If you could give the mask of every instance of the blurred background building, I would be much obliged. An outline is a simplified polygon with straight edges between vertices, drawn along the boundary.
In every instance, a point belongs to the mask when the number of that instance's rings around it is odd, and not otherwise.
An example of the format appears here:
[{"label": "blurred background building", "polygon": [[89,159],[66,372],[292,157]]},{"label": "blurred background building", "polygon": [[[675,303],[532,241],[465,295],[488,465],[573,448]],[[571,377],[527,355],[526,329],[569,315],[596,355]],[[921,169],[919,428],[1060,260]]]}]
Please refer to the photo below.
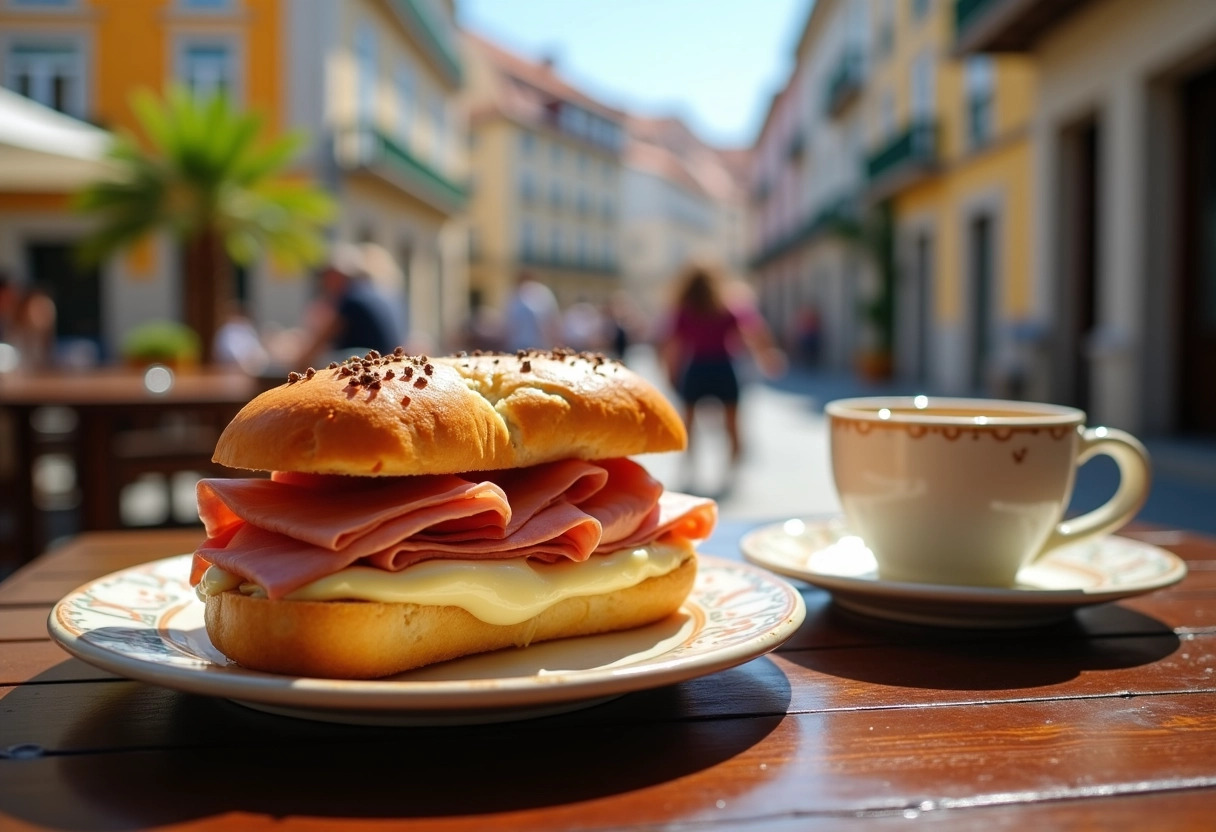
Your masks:
[{"label": "blurred background building", "polygon": [[1045,0],[960,0],[955,7],[959,54],[1009,53],[1033,64],[1038,76],[1036,103],[1028,121],[1032,158],[1028,276],[1033,286],[1031,311],[1044,332],[1042,384],[1035,393],[1085,406],[1104,420],[1144,432],[1216,434],[1216,241],[1216,4],[1174,0],[1146,3],[1124,0],[1056,3]]},{"label": "blurred background building", "polygon": [[852,369],[859,350],[876,334],[864,332],[860,309],[875,294],[875,263],[859,233],[846,234],[845,223],[860,232],[865,168],[861,98],[867,69],[871,3],[866,0],[822,0],[814,4],[796,46],[794,64],[787,86],[774,96],[756,145],[751,186],[754,217],[751,259],[763,307],[776,333],[791,353],[811,363],[838,370]]},{"label": "blurred background building", "polygon": [[470,118],[473,194],[469,211],[471,233],[470,306],[502,311],[520,273],[528,273],[551,288],[564,307],[580,301],[604,303],[621,288],[621,196],[625,114],[590,97],[562,80],[552,60],[525,58],[471,34],[466,39],[469,68],[466,97]]},{"label": "blurred background building", "polygon": [[[1131,0],[819,0],[810,6],[787,84],[774,96],[755,148],[751,182],[754,231],[750,259],[766,313],[787,344],[795,344],[814,327],[822,366],[882,372],[942,393],[1024,396],[1071,403],[1089,410],[1094,420],[1152,434],[1216,433],[1211,395],[1216,347],[1215,141],[1216,4],[1174,0],[1146,3]],[[888,367],[867,362],[876,349],[887,353]]]},{"label": "blurred background building", "polygon": [[[1215,129],[1216,3],[1176,0],[816,0],[792,34],[789,77],[771,99],[752,148],[714,148],[677,116],[634,113],[578,87],[544,54],[520,55],[478,34],[457,31],[455,0],[2,0],[0,21],[0,268],[20,285],[43,285],[56,297],[59,340],[92,342],[102,358],[113,358],[121,335],[146,319],[179,317],[181,253],[167,235],[143,242],[89,270],[71,256],[89,221],[69,208],[73,191],[102,173],[108,132],[136,129],[129,92],[179,83],[201,93],[219,91],[262,116],[272,135],[300,128],[311,137],[293,172],[333,193],[338,206],[330,240],[379,242],[399,263],[398,302],[408,312],[415,345],[436,349],[461,347],[479,310],[502,310],[519,275],[526,271],[550,287],[563,308],[582,302],[601,307],[622,295],[652,313],[684,258],[710,256],[751,280],[770,324],[794,358],[811,367],[899,378],[938,392],[1028,396],[1087,407],[1095,420],[1147,433],[1216,433],[1216,365]],[[310,277],[264,259],[238,272],[237,296],[260,327],[299,325],[316,290]]]},{"label": "blurred background building", "polygon": [[[0,78],[6,88],[46,108],[106,130],[136,130],[129,94],[140,87],[159,92],[175,82],[203,95],[222,92],[237,106],[259,112],[271,135],[302,128],[311,137],[294,173],[326,187],[339,203],[333,239],[379,242],[397,257],[404,280],[395,290],[410,310],[411,330],[421,343],[439,343],[463,321],[465,290],[466,125],[456,102],[463,75],[452,2],[443,0],[96,0],[8,0],[0,6]],[[168,236],[151,239],[95,269],[80,269],[71,253],[88,220],[72,213],[69,198],[90,173],[80,169],[75,176],[0,181],[0,266],[22,282],[47,287],[58,302],[59,333],[93,341],[103,356],[112,357],[122,334],[143,321],[180,316],[181,254]],[[298,324],[316,288],[307,275],[284,271],[268,260],[238,271],[236,295],[256,321],[288,327]],[[45,112],[39,118],[44,130],[88,130]]]},{"label": "blurred background building", "polygon": [[632,301],[647,310],[659,310],[671,303],[669,288],[673,278],[691,258],[716,263],[738,278],[747,275],[747,204],[746,175],[750,157],[746,150],[717,149],[703,142],[680,118],[630,116],[627,122],[621,217],[623,246],[622,257],[624,287]]}]

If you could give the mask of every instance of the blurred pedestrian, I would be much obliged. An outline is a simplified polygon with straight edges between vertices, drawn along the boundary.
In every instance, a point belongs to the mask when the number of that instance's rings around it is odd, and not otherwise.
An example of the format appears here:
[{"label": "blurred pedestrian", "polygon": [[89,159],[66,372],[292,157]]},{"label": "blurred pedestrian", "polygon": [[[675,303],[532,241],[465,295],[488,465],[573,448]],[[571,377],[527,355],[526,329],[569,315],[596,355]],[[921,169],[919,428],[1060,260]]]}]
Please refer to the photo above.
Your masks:
[{"label": "blurred pedestrian", "polygon": [[11,324],[19,297],[18,291],[15,284],[6,272],[0,270],[0,342],[7,342]]},{"label": "blurred pedestrian", "polygon": [[818,366],[820,354],[821,324],[819,311],[817,305],[812,302],[801,307],[796,318],[796,323],[795,327],[798,353],[803,361],[809,366]]},{"label": "blurred pedestrian", "polygon": [[57,308],[47,291],[38,286],[27,286],[18,296],[12,312],[12,316],[5,328],[5,340],[17,350],[20,366],[27,368],[43,368],[52,365],[55,359]]},{"label": "blurred pedestrian", "polygon": [[707,399],[716,399],[722,406],[724,429],[728,443],[731,469],[738,465],[743,452],[738,422],[738,408],[741,390],[736,361],[742,355],[750,355],[760,373],[772,377],[784,371],[784,354],[775,346],[769,329],[749,296],[739,291],[729,292],[719,271],[709,264],[693,263],[685,267],[678,281],[675,303],[660,331],[657,346],[670,382],[683,404],[685,421],[691,440],[697,404]]},{"label": "blurred pedestrian", "polygon": [[258,376],[266,371],[270,362],[269,354],[254,323],[239,303],[233,302],[230,306],[224,321],[216,332],[213,348],[213,357],[217,364],[238,367],[249,375]]},{"label": "blurred pedestrian", "polygon": [[526,272],[521,272],[507,307],[504,323],[504,347],[509,351],[534,348],[551,349],[559,344],[562,334],[562,319],[560,307],[552,290]]},{"label": "blurred pedestrian", "polygon": [[562,315],[562,339],[565,346],[579,351],[602,352],[607,346],[608,329],[605,317],[598,307],[588,301],[582,300],[569,306]]},{"label": "blurred pedestrian", "polygon": [[623,361],[636,333],[641,327],[639,322],[642,316],[633,300],[626,292],[618,291],[612,295],[605,308],[607,351],[613,357]]},{"label": "blurred pedestrian", "polygon": [[395,277],[382,274],[394,261],[380,246],[343,243],[335,246],[320,276],[320,302],[311,314],[309,328],[311,332],[300,363],[313,365],[375,350],[386,353],[406,344],[405,316],[402,298],[395,298],[387,288]]}]

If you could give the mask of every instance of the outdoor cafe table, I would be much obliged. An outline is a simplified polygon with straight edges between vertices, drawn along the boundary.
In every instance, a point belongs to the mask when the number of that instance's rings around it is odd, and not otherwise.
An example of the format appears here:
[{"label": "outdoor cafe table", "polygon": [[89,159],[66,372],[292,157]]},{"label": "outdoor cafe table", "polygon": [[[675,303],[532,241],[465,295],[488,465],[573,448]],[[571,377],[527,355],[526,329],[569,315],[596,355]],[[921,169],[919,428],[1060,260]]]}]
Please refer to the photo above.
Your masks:
[{"label": "outdoor cafe table", "polygon": [[[261,380],[240,372],[221,370],[189,370],[176,373],[168,390],[149,389],[143,369],[109,367],[86,371],[49,371],[0,374],[0,411],[11,413],[13,428],[10,438],[14,472],[10,498],[13,502],[15,553],[6,558],[0,552],[0,564],[27,561],[42,550],[47,536],[35,502],[33,482],[34,460],[39,450],[32,416],[43,407],[71,408],[77,415],[77,427],[69,435],[68,447],[74,461],[81,499],[79,528],[89,530],[120,528],[116,440],[125,425],[152,425],[171,413],[203,426],[222,426],[265,385]],[[193,452],[194,463],[206,468],[215,439],[212,435]],[[168,436],[164,454],[179,456],[187,463],[192,459],[183,449],[190,444]]]},{"label": "outdoor cafe table", "polygon": [[[807,620],[778,651],[728,670],[660,688],[630,693],[594,707],[527,721],[459,727],[359,727],[268,715],[234,703],[118,678],[69,657],[47,637],[46,620],[53,603],[76,586],[114,570],[191,549],[198,536],[189,531],[87,533],[41,556],[0,585],[0,779],[0,829],[280,828],[357,829],[413,825],[439,829],[885,829],[919,821],[947,829],[1212,829],[1216,819],[1216,539],[1180,531],[1137,527],[1127,533],[1184,557],[1190,572],[1181,584],[1138,597],[1082,610],[1066,623],[1017,632],[967,632],[882,624],[847,614],[822,590],[801,585]],[[736,560],[744,523],[726,522],[703,550]]]}]

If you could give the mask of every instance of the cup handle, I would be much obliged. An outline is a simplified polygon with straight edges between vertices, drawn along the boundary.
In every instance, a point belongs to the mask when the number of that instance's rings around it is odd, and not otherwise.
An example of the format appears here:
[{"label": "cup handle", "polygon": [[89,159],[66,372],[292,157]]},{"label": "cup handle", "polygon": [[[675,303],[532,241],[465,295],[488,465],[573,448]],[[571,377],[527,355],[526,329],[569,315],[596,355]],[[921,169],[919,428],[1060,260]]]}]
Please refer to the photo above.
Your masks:
[{"label": "cup handle", "polygon": [[1104,504],[1085,514],[1062,521],[1056,525],[1036,558],[1056,548],[1115,531],[1131,520],[1146,500],[1151,477],[1148,453],[1142,443],[1129,433],[1116,429],[1099,427],[1082,429],[1076,464],[1078,467],[1098,454],[1107,454],[1117,463],[1120,474],[1120,482],[1115,494]]}]

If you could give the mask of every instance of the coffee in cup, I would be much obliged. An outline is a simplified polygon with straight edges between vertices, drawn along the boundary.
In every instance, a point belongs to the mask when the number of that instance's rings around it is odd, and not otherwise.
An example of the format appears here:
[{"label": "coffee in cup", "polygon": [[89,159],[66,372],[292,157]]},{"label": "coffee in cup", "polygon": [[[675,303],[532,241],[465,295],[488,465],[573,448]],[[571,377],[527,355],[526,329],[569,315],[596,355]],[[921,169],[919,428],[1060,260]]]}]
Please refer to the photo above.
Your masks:
[{"label": "coffee in cup", "polygon": [[[1028,402],[915,396],[840,399],[827,404],[833,477],[848,525],[873,552],[881,579],[906,582],[1005,587],[1013,586],[1019,569],[1049,550],[1113,532],[1128,522],[1146,501],[1150,480],[1150,463],[1144,446],[1130,434],[1116,429],[1085,426],[1085,414],[1076,408]],[[1079,466],[1097,454],[1109,454],[1118,465],[1120,477],[1116,493],[1105,504],[1079,517],[1064,519]]]}]

